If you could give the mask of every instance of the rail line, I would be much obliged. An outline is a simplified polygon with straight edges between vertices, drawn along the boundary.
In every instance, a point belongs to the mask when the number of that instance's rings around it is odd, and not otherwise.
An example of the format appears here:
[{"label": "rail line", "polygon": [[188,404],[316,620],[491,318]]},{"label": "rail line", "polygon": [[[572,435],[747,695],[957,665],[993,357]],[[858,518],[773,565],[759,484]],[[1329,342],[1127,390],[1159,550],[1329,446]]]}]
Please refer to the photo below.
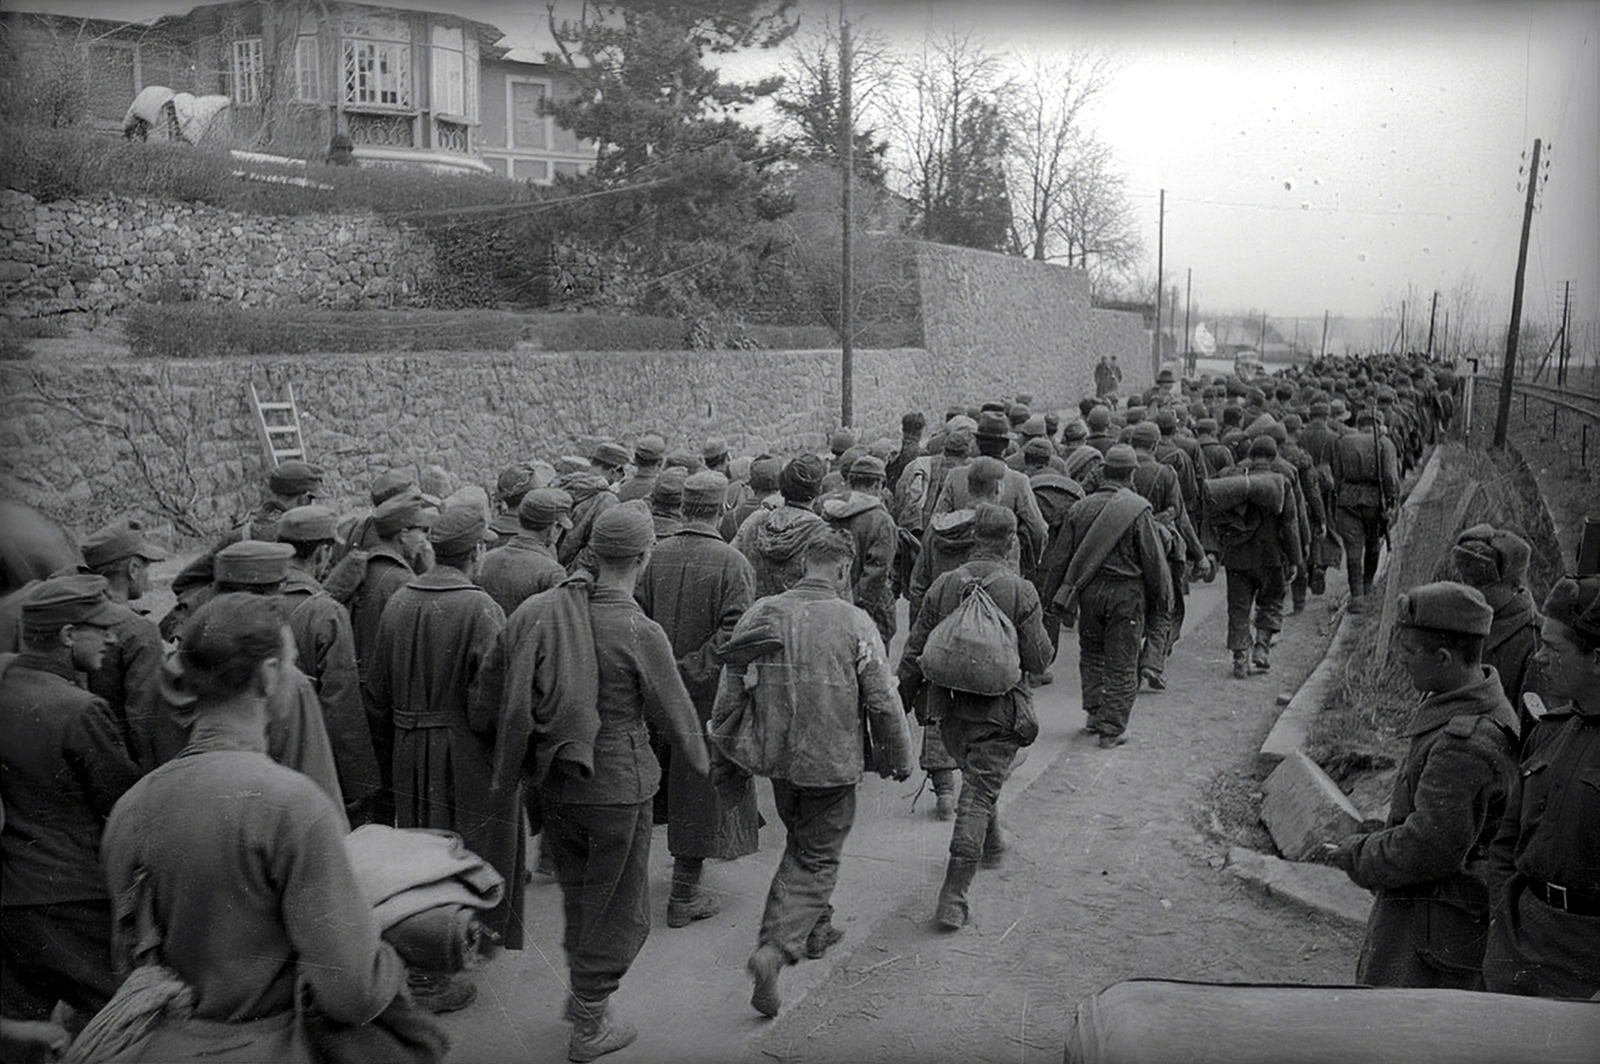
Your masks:
[{"label": "rail line", "polygon": [[[1577,428],[1580,466],[1587,466],[1587,456],[1591,446],[1600,448],[1600,431],[1592,430],[1591,423],[1600,427],[1600,395],[1517,380],[1512,384],[1514,401],[1520,396],[1520,420],[1526,424],[1539,415],[1536,410],[1530,414],[1529,399],[1548,405],[1550,415],[1550,431],[1553,438],[1563,431],[1564,420],[1568,433]],[[1485,402],[1473,416],[1473,434],[1493,430],[1493,406],[1485,394]],[[1481,374],[1474,376],[1475,388],[1494,388],[1494,398],[1498,399],[1498,389],[1503,385],[1497,377]]]}]

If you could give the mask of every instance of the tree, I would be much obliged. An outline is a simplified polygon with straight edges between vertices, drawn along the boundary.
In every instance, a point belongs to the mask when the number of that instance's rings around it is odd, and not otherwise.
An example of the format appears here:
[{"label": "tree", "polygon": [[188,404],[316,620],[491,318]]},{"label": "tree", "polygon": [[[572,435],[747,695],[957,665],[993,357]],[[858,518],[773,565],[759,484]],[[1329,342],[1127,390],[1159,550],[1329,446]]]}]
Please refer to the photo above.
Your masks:
[{"label": "tree", "polygon": [[593,173],[600,182],[631,179],[662,158],[725,144],[746,161],[759,155],[758,130],[735,121],[738,112],[781,88],[782,77],[770,77],[754,82],[727,82],[703,61],[710,55],[726,54],[751,47],[772,48],[792,34],[797,25],[787,19],[793,0],[617,0],[585,4],[580,19],[556,21],[554,0],[547,0],[548,20],[559,51],[546,54],[547,64],[576,83],[579,91],[548,105],[558,123],[599,147]]},{"label": "tree", "polygon": [[1062,241],[1062,229],[1071,200],[1082,197],[1076,186],[1095,177],[1091,164],[1105,149],[1084,126],[1085,111],[1109,86],[1109,60],[1080,50],[1054,63],[1036,55],[1031,58],[1026,73],[1007,96],[1007,122],[1011,131],[1007,173],[1013,210],[1014,243],[1037,261],[1051,259]]},{"label": "tree", "polygon": [[1144,252],[1144,246],[1125,195],[1125,177],[1115,168],[1112,150],[1092,137],[1080,140],[1054,229],[1065,247],[1067,263],[1088,271],[1093,283],[1103,284],[1136,268]]},{"label": "tree", "polygon": [[[822,29],[808,36],[791,54],[784,66],[784,90],[773,99],[789,131],[783,142],[791,156],[838,164],[843,133],[840,118],[840,40],[837,26],[829,20]],[[885,183],[885,157],[890,142],[879,139],[875,116],[878,103],[894,79],[894,64],[880,36],[873,34],[859,35],[852,26],[852,107],[856,128],[853,132],[853,168],[857,178],[880,187]]]},{"label": "tree", "polygon": [[973,35],[952,33],[926,38],[922,52],[911,64],[909,106],[902,108],[896,124],[902,151],[900,178],[916,208],[916,223],[923,238],[1001,251],[1011,247],[1011,209],[1001,165],[1009,138],[1000,104],[1011,84],[1002,77],[1001,61]]}]

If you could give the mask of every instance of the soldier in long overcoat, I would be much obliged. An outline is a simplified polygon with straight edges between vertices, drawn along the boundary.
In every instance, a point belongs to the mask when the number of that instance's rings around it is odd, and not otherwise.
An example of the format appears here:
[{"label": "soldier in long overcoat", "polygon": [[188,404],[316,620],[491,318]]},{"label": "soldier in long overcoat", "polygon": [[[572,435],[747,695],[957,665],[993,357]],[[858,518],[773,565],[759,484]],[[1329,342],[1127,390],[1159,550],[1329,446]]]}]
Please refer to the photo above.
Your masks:
[{"label": "soldier in long overcoat", "polygon": [[[713,711],[720,671],[718,654],[754,597],[754,571],[744,555],[724,542],[716,528],[726,499],[727,479],[720,474],[707,471],[694,474],[684,481],[683,524],[679,531],[658,543],[634,593],[645,613],[665,631],[682,678],[703,726]],[[757,852],[759,819],[753,786],[746,785],[740,793],[722,793],[681,758],[668,758],[668,848],[675,859],[668,905],[668,925],[675,928],[716,914],[722,903],[699,886],[705,858],[729,860]]]}]

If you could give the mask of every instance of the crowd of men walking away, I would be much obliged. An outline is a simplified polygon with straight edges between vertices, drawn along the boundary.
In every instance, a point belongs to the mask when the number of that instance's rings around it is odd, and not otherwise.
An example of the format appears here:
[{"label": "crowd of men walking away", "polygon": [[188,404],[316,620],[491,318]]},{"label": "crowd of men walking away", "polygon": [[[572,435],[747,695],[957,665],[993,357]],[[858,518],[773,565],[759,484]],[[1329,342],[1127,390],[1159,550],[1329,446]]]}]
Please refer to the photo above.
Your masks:
[{"label": "crowd of men walking away", "polygon": [[[632,1043],[638,1034],[608,1003],[650,933],[648,861],[654,826],[664,822],[673,862],[666,923],[675,930],[716,914],[722,902],[705,864],[758,851],[755,777],[767,777],[786,836],[748,965],[756,1011],[778,1015],[782,971],[839,943],[831,900],[864,772],[905,781],[920,766],[952,838],[932,922],[953,933],[969,923],[971,884],[1009,849],[996,801],[1021,752],[1039,733],[1033,690],[1049,682],[1063,629],[1077,633],[1085,731],[1107,752],[1127,742],[1137,698],[1161,693],[1191,584],[1224,573],[1232,678],[1270,671],[1274,636],[1343,563],[1352,611],[1367,608],[1379,549],[1406,474],[1451,424],[1456,396],[1450,368],[1415,357],[1333,358],[1268,378],[1179,380],[1166,370],[1146,393],[1119,396],[1120,368],[1102,364],[1095,394],[1064,413],[1031,410],[1029,397],[950,407],[936,426],[909,412],[898,439],[834,432],[826,454],[732,456],[720,437],[677,451],[659,434],[506,468],[493,489],[454,486],[437,467],[376,476],[367,512],[340,516],[323,504],[320,470],[295,460],[273,469],[259,511],[175,577],[176,607],[159,621],[139,611],[152,564],[167,557],[134,522],[118,521],[81,542],[82,563],[0,601],[0,689],[5,1059],[435,1060],[447,1044],[427,1014],[469,1007],[477,991],[451,924],[452,961],[396,949],[349,843],[378,825],[455,833],[455,857],[487,886],[473,926],[506,949],[523,948],[523,886],[533,874],[553,875],[563,897],[570,1060],[588,1061]],[[1484,987],[1513,993],[1589,997],[1600,984],[1600,578],[1564,579],[1537,611],[1524,585],[1529,546],[1512,533],[1480,525],[1455,545],[1461,581],[1417,588],[1399,601],[1399,651],[1423,700],[1386,828],[1328,844],[1326,857],[1379,895],[1358,977],[1376,985]],[[911,624],[897,662],[889,657],[904,596]],[[1522,708],[1535,688],[1552,709],[1539,721]]]}]

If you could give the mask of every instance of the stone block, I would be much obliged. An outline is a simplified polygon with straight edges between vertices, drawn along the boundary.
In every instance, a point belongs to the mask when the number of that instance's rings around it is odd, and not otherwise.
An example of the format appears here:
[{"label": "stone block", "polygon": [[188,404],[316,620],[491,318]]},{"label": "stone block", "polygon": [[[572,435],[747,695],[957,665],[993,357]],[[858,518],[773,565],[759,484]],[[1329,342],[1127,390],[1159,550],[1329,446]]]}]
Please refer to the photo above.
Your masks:
[{"label": "stone block", "polygon": [[1279,850],[1288,860],[1303,861],[1316,852],[1323,842],[1335,841],[1360,829],[1361,815],[1332,779],[1301,751],[1295,750],[1280,763],[1263,785],[1264,796],[1260,815]]},{"label": "stone block", "polygon": [[1372,905],[1372,894],[1354,883],[1340,870],[1327,865],[1295,863],[1237,846],[1229,850],[1228,867],[1235,876],[1268,894],[1359,927],[1365,927]]}]

